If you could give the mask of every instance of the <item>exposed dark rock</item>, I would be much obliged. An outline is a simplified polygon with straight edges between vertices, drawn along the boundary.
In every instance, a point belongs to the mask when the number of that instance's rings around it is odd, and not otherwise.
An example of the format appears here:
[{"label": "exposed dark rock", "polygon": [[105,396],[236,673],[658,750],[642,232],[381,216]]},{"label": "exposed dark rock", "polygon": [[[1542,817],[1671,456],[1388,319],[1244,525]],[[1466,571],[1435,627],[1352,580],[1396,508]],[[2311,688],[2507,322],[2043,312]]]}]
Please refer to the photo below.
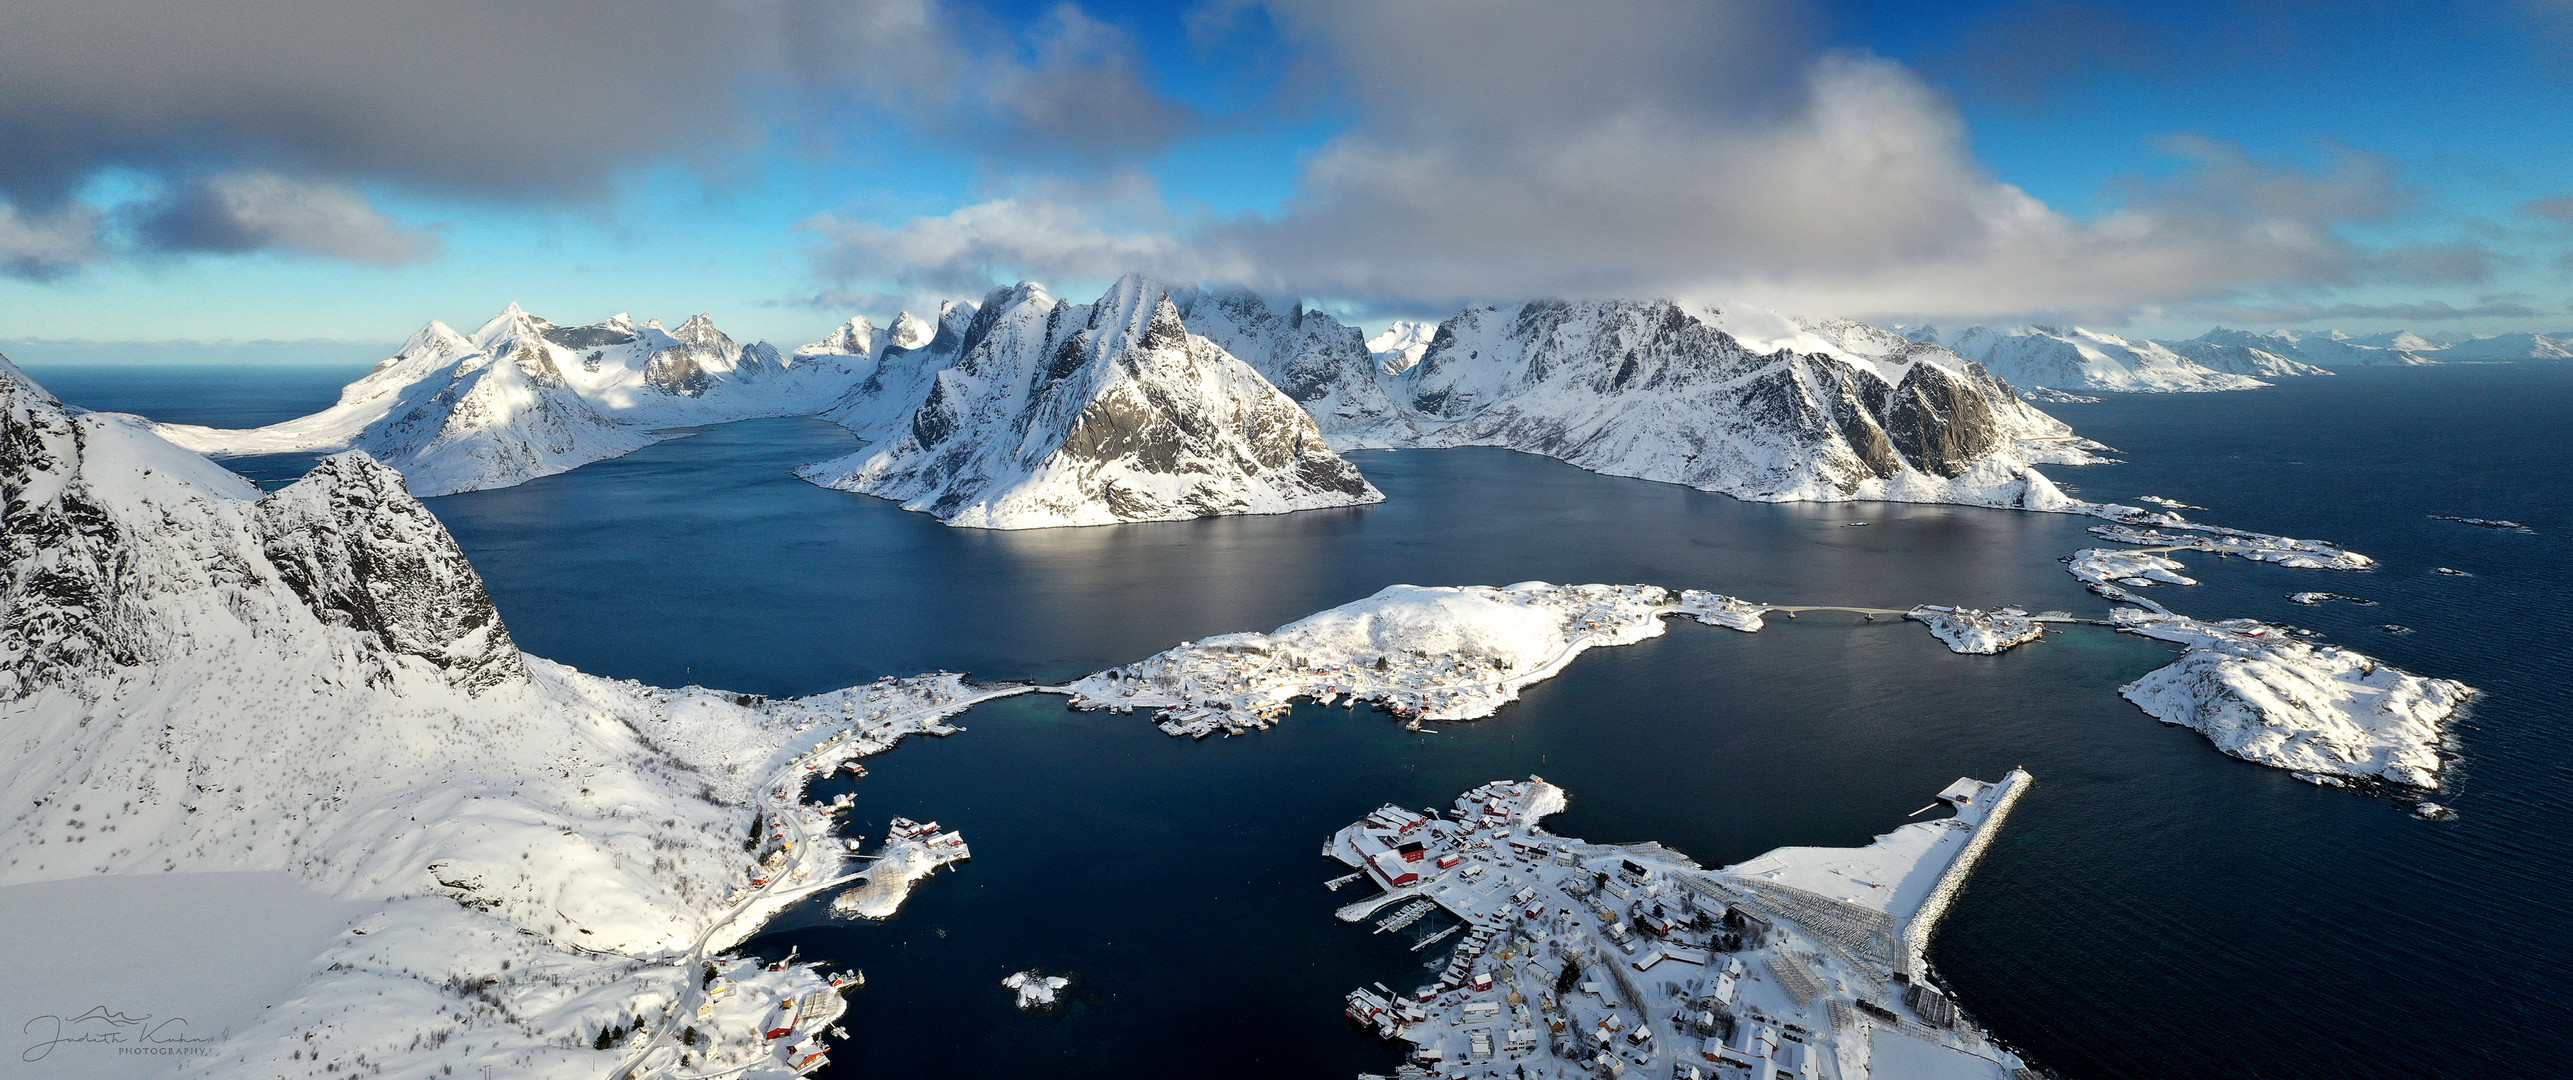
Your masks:
[{"label": "exposed dark rock", "polygon": [[262,499],[256,507],[262,550],[284,581],[324,623],[366,632],[388,653],[416,657],[449,671],[459,684],[475,690],[526,676],[523,661],[477,573],[440,523],[404,487],[399,474],[359,451],[326,458],[301,480]]}]

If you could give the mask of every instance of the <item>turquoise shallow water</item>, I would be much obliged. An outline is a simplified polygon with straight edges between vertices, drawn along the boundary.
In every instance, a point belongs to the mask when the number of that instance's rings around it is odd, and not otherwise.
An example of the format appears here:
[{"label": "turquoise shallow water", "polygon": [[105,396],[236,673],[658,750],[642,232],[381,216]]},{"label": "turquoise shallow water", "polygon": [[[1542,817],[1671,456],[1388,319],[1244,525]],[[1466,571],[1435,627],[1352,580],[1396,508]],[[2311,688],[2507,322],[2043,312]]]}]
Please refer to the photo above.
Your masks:
[{"label": "turquoise shallow water", "polygon": [[[2037,1061],[2073,1077],[2551,1075],[2573,949],[2566,628],[2573,372],[2535,367],[2363,372],[2253,393],[2124,399],[2052,410],[2127,454],[2128,464],[2052,471],[2091,497],[2176,496],[2216,523],[2341,540],[2384,561],[2376,573],[2337,574],[2183,557],[2208,584],[2156,595],[2182,612],[2297,622],[2418,672],[2460,678],[2486,690],[2461,728],[2453,823],[2419,823],[2386,801],[2317,788],[2218,754],[2196,734],[2151,722],[2114,691],[2172,654],[2157,643],[2080,629],[1994,659],[1951,656],[1916,626],[1809,616],[1752,636],[1687,624],[1638,647],[1595,651],[1491,720],[1408,736],[1376,713],[1304,708],[1271,733],[1197,744],[1164,738],[1138,717],[1068,713],[1050,699],[1012,699],[968,714],[967,733],[886,754],[857,786],[860,833],[899,813],[964,829],[977,859],[926,883],[900,919],[865,927],[794,913],[753,944],[866,967],[842,1074],[1342,1075],[1390,1064],[1391,1053],[1338,1019],[1339,994],[1371,980],[1409,986],[1420,961],[1396,941],[1330,922],[1322,837],[1382,801],[1438,806],[1479,781],[1540,771],[1573,792],[1558,831],[1601,840],[1659,839],[1714,865],[1785,844],[1854,844],[1898,823],[1947,780],[2027,765],[2039,779],[1952,912],[1931,957],[1971,1010]],[[1391,501],[1379,507],[1267,518],[1011,534],[951,530],[876,500],[810,488],[786,470],[848,448],[846,434],[808,419],[733,424],[518,488],[431,500],[483,571],[522,645],[600,674],[795,694],[931,667],[1052,680],[1216,632],[1268,628],[1394,582],[1629,581],[1708,588],[1775,602],[2020,604],[2101,612],[2054,561],[2085,542],[2080,519],[1949,508],[1754,505],[1491,450],[1355,454]],[[225,374],[151,372],[58,392],[102,408],[204,400]],[[1054,1017],[1016,1015],[998,978],[1027,965],[1079,971],[1076,1004]],[[2297,607],[2283,595],[2311,588],[2369,597],[2380,605]],[[270,387],[287,416],[329,401],[328,387]],[[2526,521],[2534,537],[2432,520],[2438,512]]]}]

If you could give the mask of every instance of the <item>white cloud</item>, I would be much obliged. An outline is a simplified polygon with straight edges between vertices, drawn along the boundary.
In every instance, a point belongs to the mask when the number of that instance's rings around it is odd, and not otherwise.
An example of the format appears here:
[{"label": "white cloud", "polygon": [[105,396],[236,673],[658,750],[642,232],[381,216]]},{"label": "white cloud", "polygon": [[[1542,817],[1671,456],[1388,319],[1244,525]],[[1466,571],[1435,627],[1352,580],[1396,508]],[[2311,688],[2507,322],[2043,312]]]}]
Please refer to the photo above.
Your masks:
[{"label": "white cloud", "polygon": [[[1025,200],[998,200],[941,218],[855,234],[861,257],[826,260],[831,268],[965,284],[980,272],[1101,275],[1123,268],[1232,280],[1269,292],[1421,308],[1549,295],[1654,295],[1741,299],[1797,310],[1937,318],[2112,313],[2261,291],[2333,288],[2370,281],[2474,281],[2490,275],[2490,257],[2468,243],[2374,251],[2345,237],[2347,225],[2385,220],[2409,198],[2389,161],[2344,149],[2315,169],[2254,160],[2232,145],[2183,136],[2159,148],[2183,160],[2176,175],[2121,184],[2114,209],[2087,220],[2068,216],[1991,174],[1975,159],[1965,121],[1947,98],[1900,63],[1864,54],[1819,52],[1790,4],[1608,0],[1579,5],[1431,0],[1400,5],[1283,0],[1266,5],[1285,38],[1338,86],[1355,121],[1310,157],[1295,194],[1278,213],[1176,228],[1162,221],[1115,229],[1071,204],[1050,207],[1022,238],[999,224],[1035,213]],[[1100,266],[1117,258],[1154,260],[1152,265]]]},{"label": "white cloud", "polygon": [[[1221,269],[1199,260],[1194,249],[1169,232],[1104,228],[1084,209],[1041,196],[1002,198],[971,205],[946,215],[918,218],[894,228],[825,214],[803,223],[820,240],[815,255],[818,273],[842,287],[820,298],[828,304],[874,304],[894,295],[978,295],[993,283],[1033,277],[1057,282],[1109,279],[1133,270],[1179,278],[1228,276]],[[892,286],[889,290],[850,286],[854,283]]]}]

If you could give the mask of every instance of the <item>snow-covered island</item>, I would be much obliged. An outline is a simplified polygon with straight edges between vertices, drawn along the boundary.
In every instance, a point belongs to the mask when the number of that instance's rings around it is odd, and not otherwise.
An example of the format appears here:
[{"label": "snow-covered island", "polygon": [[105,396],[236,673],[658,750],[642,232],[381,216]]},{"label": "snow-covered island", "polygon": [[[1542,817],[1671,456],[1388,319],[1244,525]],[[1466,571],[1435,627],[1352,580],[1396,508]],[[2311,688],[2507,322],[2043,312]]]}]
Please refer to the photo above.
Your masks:
[{"label": "snow-covered island", "polygon": [[[1346,996],[1349,1018],[1385,1038],[1409,1043],[1413,1063],[1441,1075],[1719,1077],[1865,1076],[2010,1080],[2025,1063],[1987,1038],[1938,987],[1923,958],[1939,920],[2031,777],[2015,769],[1996,784],[1961,778],[1938,796],[1952,816],[1903,825],[1863,848],[1784,848],[1715,872],[1658,843],[1596,844],[1550,834],[1538,822],[1568,804],[1564,791],[1540,779],[1495,782],[1467,792],[1443,815],[1388,805],[1334,834],[1324,849],[1379,891],[1338,911],[1343,921],[1360,922],[1385,911],[1378,932],[1412,931],[1423,948],[1461,932],[1439,974],[1408,993],[1362,987]],[[1421,921],[1440,911],[1454,924],[1435,931]]]},{"label": "snow-covered island", "polygon": [[1075,709],[1156,710],[1164,732],[1200,738],[1266,728],[1299,697],[1324,704],[1371,702],[1411,721],[1466,720],[1489,716],[1526,686],[1551,677],[1589,647],[1631,644],[1663,633],[1662,617],[1679,613],[1748,631],[1758,629],[1758,609],[1728,597],[1641,585],[1561,585],[1527,581],[1503,588],[1391,586],[1369,597],[1316,614],[1270,633],[1228,634],[1182,645],[1137,662],[1086,677],[1068,686]]},{"label": "snow-covered island", "polygon": [[971,852],[958,831],[941,831],[936,822],[917,822],[897,817],[890,822],[886,842],[863,875],[862,884],[835,897],[830,910],[834,916],[885,920],[897,912],[915,884],[941,867],[968,860]]},{"label": "snow-covered island", "polygon": [[2023,609],[1981,610],[1950,606],[1922,605],[1911,610],[1905,617],[1928,625],[1932,634],[1956,652],[1966,654],[1994,655],[2020,644],[2038,639],[2044,632],[2043,624]]},{"label": "snow-covered island", "polygon": [[2290,629],[2251,620],[2203,621],[2162,612],[2118,609],[2114,619],[2124,631],[2188,646],[2181,658],[2121,688],[2121,693],[2155,718],[2201,732],[2227,754],[2305,775],[2377,779],[2423,789],[2439,788],[2447,724],[2475,691],[2459,682],[2412,675],[2347,648],[2312,644]]},{"label": "snow-covered island", "polygon": [[1040,971],[1032,969],[1007,976],[1000,983],[1005,988],[1015,991],[1015,1006],[1023,1011],[1037,1013],[1049,1012],[1060,1006],[1060,992],[1070,985],[1070,979],[1062,976],[1046,976]]},{"label": "snow-covered island", "polygon": [[2094,515],[2112,518],[2112,523],[2093,527],[2090,531],[2108,540],[2140,546],[2128,548],[2084,548],[2065,559],[2068,571],[2090,590],[2112,600],[2166,613],[2165,607],[2130,590],[2162,584],[2192,586],[2199,582],[2178,572],[2187,568],[2167,554],[2174,551],[2198,551],[2303,569],[2362,571],[2376,568],[2375,559],[2328,542],[2294,538],[2189,522],[2172,512],[2119,514],[2126,507],[2096,506]]}]

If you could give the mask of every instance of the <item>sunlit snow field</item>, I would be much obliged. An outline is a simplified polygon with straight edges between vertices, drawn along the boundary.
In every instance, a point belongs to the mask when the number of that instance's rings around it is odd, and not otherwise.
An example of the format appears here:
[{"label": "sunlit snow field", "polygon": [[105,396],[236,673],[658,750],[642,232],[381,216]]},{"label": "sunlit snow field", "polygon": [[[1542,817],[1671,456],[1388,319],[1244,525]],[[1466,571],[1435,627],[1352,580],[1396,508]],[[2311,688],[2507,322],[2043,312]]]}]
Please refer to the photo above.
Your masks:
[{"label": "sunlit snow field", "polygon": [[[793,912],[752,947],[866,968],[837,1069],[990,1075],[1340,1075],[1390,1068],[1392,1053],[1339,1019],[1340,994],[1372,980],[1407,988],[1422,974],[1403,942],[1330,921],[1322,838],[1382,801],[1437,806],[1479,781],[1540,771],[1573,795],[1553,831],[1596,840],[1661,840],[1712,866],[1786,844],[1853,844],[1892,827],[1949,780],[2026,765],[2039,779],[1950,914],[1931,958],[1970,1010],[2034,1060],[2074,1077],[2305,1076],[2539,1075],[2564,1036],[2562,971],[2573,969],[2573,770],[2564,632],[2573,568],[2573,368],[2531,366],[2362,371],[2247,393],[2125,398],[2047,408],[2130,463],[2049,472],[2090,499],[2166,495],[2208,507],[2199,520],[2344,542],[2384,564],[2355,576],[2185,557],[2200,587],[2154,591],[2180,612],[2303,624],[2413,671],[2477,685],[2444,824],[2221,755],[2195,733],[2153,722],[2114,693],[2174,650],[2082,627],[1999,657],[1952,656],[1917,626],[1812,615],[1751,636],[1686,624],[1640,645],[1591,653],[1490,720],[1409,736],[1378,713],[1304,707],[1271,733],[1194,744],[1161,736],[1140,716],[1068,713],[1053,699],[1011,699],[965,715],[965,735],[903,747],[854,784],[861,832],[898,813],[964,830],[976,859],[925,883],[901,918],[877,926]],[[2025,605],[2103,612],[2054,561],[2085,542],[2084,519],[1937,507],[1755,505],[1492,450],[1362,453],[1350,457],[1390,498],[1383,506],[1278,517],[1019,533],[972,532],[792,479],[790,467],[847,450],[847,434],[815,420],[732,424],[520,487],[431,500],[481,570],[522,646],[598,674],[791,695],[940,667],[992,678],[1067,678],[1213,633],[1272,627],[1393,583],[1644,582],[1788,603]],[[196,423],[259,424],[326,404],[349,372],[61,368],[27,364],[66,401]],[[999,978],[1030,966],[1078,971],[1071,1007],[1050,1017],[1017,1015]],[[2471,528],[2429,514],[2515,518],[2535,536]],[[2378,606],[2288,604],[2300,589],[2350,593]]]}]

